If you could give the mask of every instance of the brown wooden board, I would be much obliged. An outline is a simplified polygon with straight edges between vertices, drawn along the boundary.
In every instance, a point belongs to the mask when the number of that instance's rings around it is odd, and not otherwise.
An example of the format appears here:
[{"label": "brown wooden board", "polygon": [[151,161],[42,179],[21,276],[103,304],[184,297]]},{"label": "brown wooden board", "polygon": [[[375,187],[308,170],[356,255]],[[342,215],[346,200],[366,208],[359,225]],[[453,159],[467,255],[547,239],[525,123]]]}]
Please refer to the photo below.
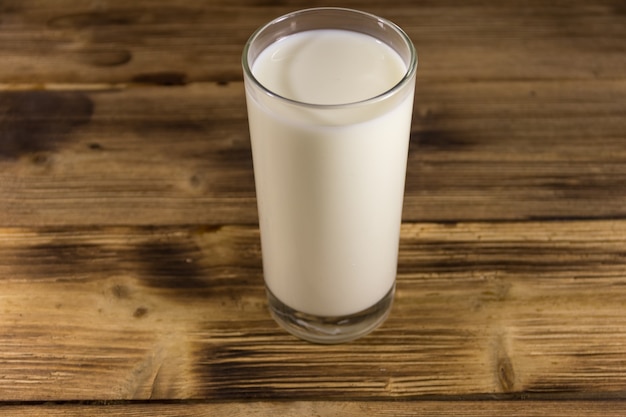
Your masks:
[{"label": "brown wooden board", "polygon": [[302,342],[279,329],[266,310],[257,227],[238,226],[171,228],[140,227],[0,229],[2,292],[0,299],[0,386],[1,400],[207,399],[233,401],[248,399],[375,399],[507,395],[552,398],[612,397],[624,394],[626,379],[625,257],[626,225],[623,221],[585,222],[414,224],[403,226],[396,300],[390,319],[372,335],[351,344],[322,346]]}]

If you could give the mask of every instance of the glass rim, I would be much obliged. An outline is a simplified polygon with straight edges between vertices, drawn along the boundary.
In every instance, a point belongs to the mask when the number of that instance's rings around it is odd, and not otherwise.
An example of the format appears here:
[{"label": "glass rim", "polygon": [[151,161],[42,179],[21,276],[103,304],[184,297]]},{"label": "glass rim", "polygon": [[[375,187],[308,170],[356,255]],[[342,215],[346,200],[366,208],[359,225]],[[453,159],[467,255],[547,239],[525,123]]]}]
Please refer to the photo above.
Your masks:
[{"label": "glass rim", "polygon": [[[333,109],[353,107],[385,100],[387,98],[392,96],[413,79],[417,69],[417,52],[411,40],[404,30],[390,20],[381,17],[370,13],[354,9],[335,7],[319,7],[298,10],[278,17],[263,25],[254,31],[245,44],[242,55],[242,66],[246,77],[252,81],[266,95],[298,106],[319,109]],[[265,86],[255,77],[252,71],[248,57],[252,43],[268,28],[280,22],[301,15],[321,11],[327,11],[356,14],[376,20],[379,24],[382,24],[394,30],[402,39],[408,48],[410,56],[409,62],[406,70],[401,80],[380,94],[361,100],[351,102],[334,104],[326,104],[310,103],[289,98],[276,93]]]}]

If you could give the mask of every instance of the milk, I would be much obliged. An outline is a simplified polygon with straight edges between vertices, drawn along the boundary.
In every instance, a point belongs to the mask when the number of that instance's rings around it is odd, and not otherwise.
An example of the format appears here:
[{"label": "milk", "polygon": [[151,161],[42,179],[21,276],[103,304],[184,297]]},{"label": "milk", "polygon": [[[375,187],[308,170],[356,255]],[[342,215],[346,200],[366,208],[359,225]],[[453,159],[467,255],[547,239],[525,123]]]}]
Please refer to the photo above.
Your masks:
[{"label": "milk", "polygon": [[246,88],[248,110],[258,205],[265,281],[269,290],[286,305],[300,312],[318,316],[342,316],[357,313],[374,305],[392,289],[395,282],[403,195],[414,85],[396,97],[367,104],[341,105],[359,102],[385,93],[401,81],[407,70],[406,64],[394,50],[370,36],[343,30],[313,30],[290,35],[267,47],[257,58],[251,68],[255,78],[268,90],[289,100],[281,100],[252,88]]}]

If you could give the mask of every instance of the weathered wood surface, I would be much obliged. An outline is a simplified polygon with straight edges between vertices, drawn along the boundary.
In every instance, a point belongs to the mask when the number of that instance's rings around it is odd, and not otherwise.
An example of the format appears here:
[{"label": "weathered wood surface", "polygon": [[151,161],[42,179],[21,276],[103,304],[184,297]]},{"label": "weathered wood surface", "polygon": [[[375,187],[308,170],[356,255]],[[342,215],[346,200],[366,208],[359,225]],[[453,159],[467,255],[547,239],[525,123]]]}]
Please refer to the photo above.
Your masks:
[{"label": "weathered wood surface", "polygon": [[[4,111],[0,161],[0,226],[60,225],[120,225],[257,223],[251,157],[242,82],[225,84],[203,84],[172,88],[128,88],[117,91],[0,91],[0,111]],[[583,218],[622,218],[626,216],[626,79],[613,81],[430,82],[418,87],[407,176],[404,221],[505,220]]]},{"label": "weathered wood surface", "polygon": [[4,400],[143,399],[187,398],[237,401],[241,399],[376,399],[500,395],[577,398],[610,397],[626,395],[626,275],[626,221],[601,222],[414,224],[403,225],[397,298],[391,317],[381,329],[356,343],[326,347],[303,343],[281,331],[267,315],[262,279],[258,228],[251,226],[144,228],[2,229],[0,243],[2,284],[0,338],[0,391]]},{"label": "weathered wood surface", "polygon": [[[236,2],[191,5],[187,2],[73,2],[4,1],[1,5],[0,56],[4,57],[0,72],[0,117],[3,122],[0,161],[0,225],[187,224],[257,223],[239,55],[246,38],[256,27],[272,17],[305,4],[295,2],[275,8]],[[382,7],[356,0],[342,4],[383,14],[404,26],[419,48],[420,60],[404,219],[408,221],[505,220],[535,218],[619,218],[626,214],[624,133],[626,129],[626,67],[624,9],[622,1],[586,3],[573,1],[547,7],[541,2],[509,2],[505,4],[441,2],[429,3],[399,2]],[[116,62],[114,55],[129,56]]]},{"label": "weathered wood surface", "polygon": [[[182,0],[91,1],[61,0],[50,2],[43,0],[3,0],[1,6],[0,55],[7,57],[0,69],[0,79],[9,84],[56,83],[131,83],[176,85],[200,81],[237,81],[241,80],[240,57],[242,46],[254,29],[277,16],[300,8],[328,6],[328,2],[303,0],[275,1],[217,0],[202,2],[190,2]],[[421,56],[419,79],[467,80],[588,79],[622,79],[626,59],[623,40],[625,35],[624,20],[626,13],[623,0],[603,0],[591,2],[576,0],[561,0],[547,4],[541,0],[512,0],[503,2],[443,0],[435,1],[394,0],[382,3],[376,0],[337,0],[333,6],[357,8],[387,17],[401,25],[414,40]]]},{"label": "weathered wood surface", "polygon": [[352,344],[326,347],[303,343],[279,330],[267,313],[263,287],[253,177],[240,66],[242,44],[256,27],[287,11],[323,4],[309,1],[254,2],[242,0],[189,2],[171,0],[107,1],[4,0],[0,2],[0,360],[0,412],[9,415],[220,415],[380,414],[385,415],[623,415],[626,408],[626,176],[626,8],[621,0],[586,1],[390,1],[354,0],[335,3],[380,14],[400,24],[415,41],[420,59],[403,220],[397,296],[393,312],[383,328]]},{"label": "weathered wood surface", "polygon": [[10,415],[29,417],[39,416],[52,417],[60,416],[65,417],[92,415],[151,417],[156,415],[164,417],[179,416],[193,417],[216,416],[226,415],[235,417],[252,416],[269,417],[279,415],[286,417],[317,416],[331,416],[340,415],[348,417],[369,415],[398,417],[424,415],[437,417],[441,416],[478,417],[494,416],[527,417],[569,417],[577,415],[589,417],[621,417],[626,409],[626,402],[572,401],[541,401],[537,402],[507,401],[418,401],[386,402],[292,401],[294,402],[269,402],[160,404],[156,403],[99,405],[49,405],[0,407],[0,411]]}]

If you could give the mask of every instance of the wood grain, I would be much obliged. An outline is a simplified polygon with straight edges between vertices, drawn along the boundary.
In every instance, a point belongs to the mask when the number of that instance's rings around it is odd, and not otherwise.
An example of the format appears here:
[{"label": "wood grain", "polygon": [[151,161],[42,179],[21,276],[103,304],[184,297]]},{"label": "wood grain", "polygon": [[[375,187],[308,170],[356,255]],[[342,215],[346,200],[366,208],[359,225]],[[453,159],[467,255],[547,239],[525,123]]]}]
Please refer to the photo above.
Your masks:
[{"label": "wood grain", "polygon": [[[236,82],[225,85],[214,83],[168,88],[148,87],[98,91],[0,91],[0,111],[3,136],[0,147],[0,226],[61,225],[256,224],[257,219],[251,156],[242,83]],[[422,83],[418,88],[411,139],[404,212],[404,221],[439,221],[604,218],[626,217],[626,149],[623,134],[626,130],[626,80],[602,81],[561,81],[453,82]]]},{"label": "wood grain", "polygon": [[[281,5],[258,5],[241,2],[215,2],[201,6],[179,1],[138,1],[130,5],[117,1],[86,3],[67,0],[53,4],[32,0],[3,2],[0,55],[5,57],[0,73],[0,226],[203,224],[257,224],[251,159],[239,58],[244,41],[257,26],[285,11],[316,4],[292,1]],[[546,7],[543,2],[510,2],[500,5],[478,2],[394,2],[382,8],[373,2],[354,0],[337,5],[361,8],[393,18],[411,34],[421,54],[404,211],[404,221],[436,221],[621,218],[626,215],[624,132],[626,128],[626,97],[623,6],[619,1],[587,3],[572,1]]]},{"label": "wood grain", "polygon": [[[139,0],[130,4],[121,0],[89,2],[62,0],[52,4],[39,0],[4,0],[1,7],[3,29],[0,33],[0,56],[6,57],[0,70],[0,80],[7,84],[86,83],[137,83],[169,86],[201,81],[237,81],[241,79],[240,54],[245,41],[256,28],[278,16],[297,9],[319,6],[328,6],[328,2],[296,0],[275,2],[221,1],[191,3],[180,0]],[[362,9],[389,18],[403,27],[415,42],[421,58],[419,77],[423,79],[499,80],[558,79],[622,79],[626,58],[623,40],[626,32],[623,1],[607,0],[588,2],[562,0],[548,5],[539,0],[517,0],[497,3],[481,1],[459,2],[454,0],[417,2],[409,0],[389,1],[384,4],[374,0],[338,0],[332,5]]]},{"label": "wood grain", "polygon": [[346,416],[378,415],[399,417],[420,415],[437,416],[482,417],[486,416],[503,415],[514,417],[542,417],[547,415],[555,417],[570,417],[574,415],[582,415],[590,417],[605,417],[622,416],[626,406],[623,401],[456,401],[443,402],[439,401],[350,402],[346,401],[330,401],[256,402],[236,403],[188,403],[184,404],[132,403],[101,405],[49,405],[0,407],[7,415],[65,417],[92,415],[151,417],[157,415],[165,417],[176,416],[197,417],[210,415],[249,416],[270,417],[279,414],[285,417],[297,417],[305,415],[328,416],[340,414]]},{"label": "wood grain", "polygon": [[6,229],[0,231],[2,291],[0,306],[3,317],[0,330],[0,401],[154,399],[208,399],[225,401],[295,399],[326,400],[508,396],[540,399],[553,398],[605,399],[622,398],[626,384],[626,359],[622,353],[626,338],[625,221],[583,222],[408,224],[403,225],[396,302],[391,316],[382,328],[358,342],[335,346],[318,346],[299,341],[279,329],[267,314],[262,278],[258,229],[252,226],[192,227],[141,227]]}]

